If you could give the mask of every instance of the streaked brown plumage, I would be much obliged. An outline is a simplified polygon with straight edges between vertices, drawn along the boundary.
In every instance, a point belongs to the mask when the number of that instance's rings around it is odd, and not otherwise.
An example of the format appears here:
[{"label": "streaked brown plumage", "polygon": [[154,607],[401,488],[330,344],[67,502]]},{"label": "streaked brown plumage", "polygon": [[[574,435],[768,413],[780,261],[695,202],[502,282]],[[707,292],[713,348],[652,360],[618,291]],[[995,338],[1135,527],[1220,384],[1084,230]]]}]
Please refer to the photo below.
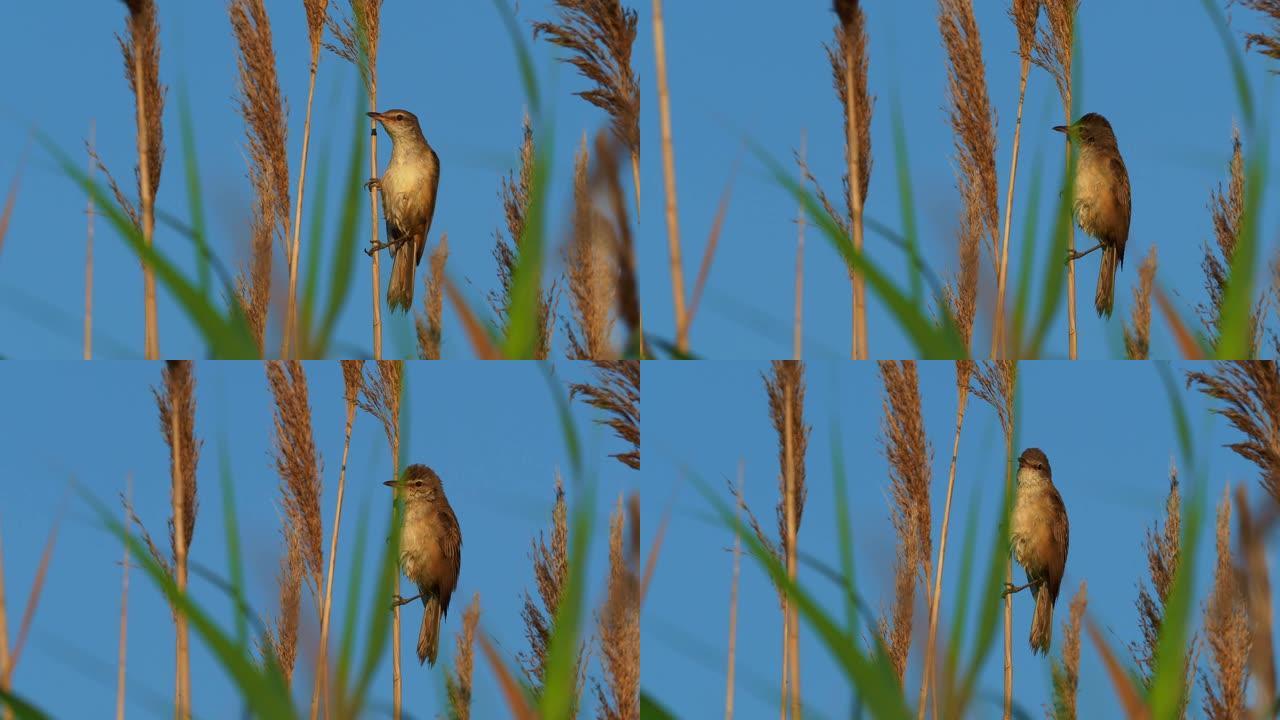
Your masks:
[{"label": "streaked brown plumage", "polygon": [[408,466],[399,480],[388,481],[383,484],[396,488],[404,500],[404,512],[400,551],[400,567],[405,576],[419,587],[419,595],[408,599],[396,597],[396,605],[403,605],[415,599],[422,599],[424,614],[417,646],[418,660],[434,665],[437,657],[440,619],[445,616],[460,573],[462,538],[457,518],[444,492],[440,478],[433,470],[423,465]]},{"label": "streaked brown plumage", "polygon": [[1064,133],[1080,146],[1080,156],[1074,184],[1074,214],[1076,222],[1087,234],[1098,240],[1098,245],[1082,252],[1073,253],[1072,258],[1079,259],[1099,248],[1103,250],[1095,297],[1095,308],[1100,316],[1110,316],[1113,310],[1115,273],[1123,264],[1131,217],[1131,195],[1128,174],[1110,123],[1100,114],[1087,113],[1071,126],[1057,126],[1052,129]]},{"label": "streaked brown plumage", "polygon": [[1035,599],[1035,608],[1029,640],[1033,653],[1047,654],[1052,636],[1052,616],[1065,568],[1069,544],[1069,522],[1061,496],[1054,485],[1047,456],[1039,448],[1029,448],[1022,453],[1018,461],[1017,486],[1010,521],[1010,545],[1015,558],[1024,570],[1028,581],[1026,585],[1006,587],[1005,594],[1015,593],[1030,587]]},{"label": "streaked brown plumage", "polygon": [[412,304],[414,288],[414,272],[424,253],[427,235],[433,219],[439,181],[439,159],[425,138],[416,115],[405,110],[394,109],[383,112],[369,112],[369,116],[379,121],[392,140],[393,148],[390,161],[381,179],[371,178],[368,185],[380,188],[387,235],[386,241],[367,251],[371,253],[388,247],[394,259],[387,292],[387,303],[391,310],[407,311]]}]

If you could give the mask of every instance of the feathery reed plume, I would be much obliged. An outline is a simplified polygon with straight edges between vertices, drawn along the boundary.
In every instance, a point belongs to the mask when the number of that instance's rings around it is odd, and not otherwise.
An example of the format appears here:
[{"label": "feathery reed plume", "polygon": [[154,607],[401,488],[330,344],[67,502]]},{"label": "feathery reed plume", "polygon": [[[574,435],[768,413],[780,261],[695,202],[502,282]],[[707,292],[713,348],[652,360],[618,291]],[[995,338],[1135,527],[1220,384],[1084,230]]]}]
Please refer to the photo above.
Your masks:
[{"label": "feathery reed plume", "polygon": [[[642,359],[646,355],[636,271],[636,259],[630,222],[620,180],[616,143],[609,140],[605,133],[599,132],[595,140],[597,168],[592,175],[593,179],[598,178],[604,183],[614,224],[612,228],[614,262],[617,269],[615,291],[617,302],[617,315],[626,327],[630,336],[627,345],[628,349],[635,347]],[[678,315],[683,316],[683,309]]]},{"label": "feathery reed plume", "polygon": [[555,0],[559,10],[559,22],[533,22],[534,34],[546,33],[550,42],[574,53],[573,57],[561,60],[575,66],[583,77],[595,83],[593,90],[575,93],[610,115],[614,135],[630,151],[637,213],[640,205],[640,183],[639,170],[640,136],[639,126],[640,94],[631,63],[631,53],[637,33],[638,19],[636,10],[625,7],[619,0]]},{"label": "feathery reed plume", "polygon": [[[168,361],[162,374],[163,388],[153,390],[159,412],[160,426],[170,453],[171,493],[172,516],[168,524],[173,563],[171,569],[179,592],[186,592],[188,568],[187,557],[198,511],[196,475],[200,446],[194,435],[195,404],[193,367],[191,361]],[[188,624],[186,615],[171,607],[175,623],[175,701],[176,713],[180,720],[191,717],[191,707]],[[146,539],[153,554],[159,554],[148,535]]]},{"label": "feathery reed plume", "polygon": [[[93,286],[93,250],[95,215],[95,203],[91,193],[87,200],[87,227],[85,265],[85,292],[83,338],[83,360],[92,360],[92,308]],[[91,121],[90,137],[87,143],[89,154],[88,176],[92,180],[94,168],[94,153],[93,148],[95,128]],[[6,215],[0,218],[0,244],[2,244],[7,222],[8,207],[6,207]]]},{"label": "feathery reed plume", "polygon": [[[162,120],[166,88],[159,80],[159,38],[157,4],[154,0],[124,0],[129,13],[127,24],[127,37],[116,36],[122,52],[126,78],[134,95],[138,161],[136,171],[140,213],[130,213],[148,246],[152,245],[154,230],[154,203],[160,180],[165,151],[163,140]],[[144,279],[145,355],[147,359],[159,359],[158,326],[154,272],[150,264],[143,261]],[[130,207],[122,200],[122,207]],[[117,197],[123,199],[117,188]]]},{"label": "feathery reed plume", "polygon": [[[403,384],[403,362],[378,360],[374,371],[366,371],[364,380],[360,385],[360,398],[357,402],[358,406],[379,420],[383,427],[391,454],[392,480],[399,477],[400,424],[400,409]],[[402,688],[400,624],[400,605],[393,606],[392,641],[393,720],[401,720]]]},{"label": "feathery reed plume", "polygon": [[1280,504],[1280,377],[1274,361],[1236,361],[1217,363],[1214,373],[1192,372],[1187,374],[1188,387],[1194,382],[1205,395],[1225,403],[1226,407],[1213,410],[1245,436],[1245,440],[1227,446],[1242,457],[1256,465],[1261,471],[1260,480],[1262,487]]},{"label": "feathery reed plume", "polygon": [[1252,643],[1248,604],[1239,570],[1231,552],[1230,532],[1231,504],[1229,489],[1224,489],[1224,496],[1218,508],[1216,523],[1216,560],[1212,590],[1204,609],[1204,627],[1212,673],[1201,669],[1200,678],[1204,693],[1202,705],[1206,717],[1212,720],[1228,720],[1245,716],[1247,712],[1248,661]]},{"label": "feathery reed plume", "polygon": [[[942,522],[940,530],[936,568],[931,592],[927,593],[929,604],[929,621],[925,654],[918,705],[918,719],[923,720],[930,687],[934,681],[936,641],[943,572],[945,564],[951,505],[953,495],[961,432],[970,390],[969,384],[975,365],[971,360],[957,360],[956,368],[957,405],[955,427]],[[934,696],[934,715],[936,716],[936,696]]]},{"label": "feathery reed plume", "polygon": [[264,663],[277,665],[284,675],[286,682],[290,682],[296,661],[301,594],[304,573],[302,556],[301,541],[295,526],[287,519],[282,532],[286,547],[281,559],[277,577],[279,610],[276,620],[264,622],[264,631],[260,641],[260,650]]},{"label": "feathery reed plume", "polygon": [[892,618],[882,615],[877,627],[898,676],[899,684],[903,683],[910,648],[916,586],[923,582],[928,596],[928,579],[931,574],[931,515],[930,494],[932,450],[925,435],[916,365],[911,361],[901,362],[886,361],[878,363],[884,391],[881,445],[890,467],[890,492],[894,505],[890,516],[898,538],[895,565],[894,596]]},{"label": "feathery reed plume", "polygon": [[570,399],[581,394],[587,404],[605,412],[610,416],[607,420],[596,421],[611,427],[617,437],[630,444],[633,449],[629,452],[610,455],[625,465],[636,470],[640,470],[640,360],[619,360],[615,361],[592,361],[596,369],[595,384],[577,383],[570,385]]},{"label": "feathery reed plume", "polygon": [[[997,360],[970,367],[970,392],[993,408],[997,413],[1005,439],[1005,458],[1006,462],[1005,495],[1011,498],[1013,493],[1013,467],[1011,462],[1014,452],[1013,444],[1014,414],[1017,368],[1016,361]],[[1013,676],[1012,653],[1012,595],[1004,595],[1004,656],[1003,677],[1004,681],[1003,716],[1006,720],[1012,716],[1012,688]],[[1012,586],[1012,555],[1007,555],[1006,560],[1005,582]]]},{"label": "feathery reed plume", "polygon": [[971,0],[939,0],[939,27],[948,55],[948,75],[949,119],[955,138],[957,181],[964,204],[959,233],[960,273],[955,287],[948,287],[947,295],[953,315],[957,318],[965,347],[970,347],[976,310],[980,247],[985,239],[994,267],[997,263],[996,246],[999,228],[995,155],[996,149],[995,122],[987,90],[981,40]]},{"label": "feathery reed plume", "polygon": [[[741,538],[735,531],[733,555],[733,565],[729,617],[729,633],[727,659],[725,720],[732,720],[734,707],[735,667],[738,606],[738,590],[740,573],[741,547]],[[735,521],[740,521],[745,505],[742,495],[742,491],[745,480],[744,463],[740,458],[738,466],[738,481],[736,487],[731,485],[730,490],[735,496]]]},{"label": "feathery reed plume", "polygon": [[584,133],[579,150],[575,155],[574,176],[574,214],[572,239],[564,252],[572,315],[579,332],[565,319],[564,327],[569,344],[569,358],[583,360],[609,358],[614,354],[610,339],[614,322],[609,310],[614,303],[616,271],[611,267],[611,249],[617,242],[611,235],[612,228],[594,205],[589,179],[589,157]]},{"label": "feathery reed plume", "polygon": [[[620,495],[615,510],[611,516],[609,534],[609,573],[605,604],[597,614],[601,661],[607,683],[593,681],[600,717],[606,720],[639,720],[640,643],[638,562],[639,549],[637,517],[633,514],[631,523],[625,522]],[[623,535],[624,525],[629,525],[628,540],[624,549]]]},{"label": "feathery reed plume", "polygon": [[277,76],[270,23],[262,0],[232,0],[229,10],[232,27],[239,47],[238,67],[239,81],[238,111],[245,121],[248,154],[250,162],[249,174],[255,197],[252,224],[252,257],[247,275],[243,272],[238,276],[236,292],[260,351],[264,350],[268,308],[270,303],[274,241],[288,245],[290,226],[289,169],[286,151],[287,129],[282,96]]},{"label": "feathery reed plume", "polygon": [[1013,0],[1009,13],[1018,35],[1019,75],[1019,90],[1009,177],[1004,208],[1003,231],[997,265],[997,294],[991,352],[993,358],[1009,356],[1005,348],[1005,308],[1012,209],[1020,149],[1022,114],[1036,33],[1041,0]]},{"label": "feathery reed plume", "polygon": [[1139,285],[1133,289],[1134,301],[1131,323],[1124,323],[1123,332],[1127,358],[1131,360],[1147,360],[1149,355],[1151,307],[1151,297],[1157,266],[1157,257],[1156,246],[1152,245],[1139,270]]},{"label": "feathery reed plume", "polygon": [[[1135,661],[1144,687],[1149,689],[1155,673],[1160,632],[1166,608],[1180,561],[1181,503],[1176,467],[1171,466],[1169,493],[1166,502],[1166,515],[1162,527],[1149,529],[1144,544],[1146,549],[1151,588],[1140,582],[1137,604],[1142,641],[1130,643],[1130,651]],[[1180,705],[1179,718],[1185,716],[1194,674],[1197,641],[1194,634],[1188,644],[1184,684]]]},{"label": "feathery reed plume", "polygon": [[456,636],[456,651],[455,670],[446,676],[446,687],[449,704],[449,720],[469,720],[471,715],[472,675],[474,660],[474,639],[480,612],[479,592],[476,592],[465,610],[463,617],[463,630]]},{"label": "feathery reed plume", "polygon": [[[1072,87],[1072,50],[1076,12],[1080,0],[1040,0],[1047,20],[1047,29],[1042,28],[1038,34],[1032,51],[1032,62],[1046,71],[1052,76],[1059,92],[1066,124],[1071,125]],[[1067,266],[1067,294],[1069,357],[1073,360],[1077,358],[1077,327],[1075,277],[1075,259],[1069,259]],[[1073,225],[1068,232],[1068,252],[1073,254],[1075,249]],[[1069,166],[1071,154],[1070,139],[1064,137],[1066,158]]]},{"label": "feathery reed plume", "polygon": [[668,236],[669,268],[671,274],[677,350],[683,354],[689,351],[683,270],[679,233],[675,165],[670,112],[670,99],[667,78],[665,43],[665,25],[662,12],[662,0],[653,0],[652,29],[654,39],[665,193],[665,216]]},{"label": "feathery reed plume", "polygon": [[[339,20],[329,15],[326,24],[337,43],[325,45],[333,52],[356,66],[363,80],[371,109],[377,109],[377,55],[380,36],[380,13],[382,0],[349,0],[351,17]],[[380,298],[380,253],[372,254],[372,322],[374,359],[382,360],[382,328]],[[376,186],[369,186],[371,247],[378,247],[378,198]],[[370,118],[370,147],[369,170],[371,179],[378,175],[377,147],[377,120]],[[398,610],[396,614],[398,629]]]},{"label": "feathery reed plume", "polygon": [[[315,86],[329,0],[303,0],[307,26],[310,54],[308,92],[298,179],[292,239],[288,257],[289,281],[285,328],[282,334],[282,357],[289,357],[291,344],[296,342],[297,303],[296,294],[300,245],[300,232],[311,127],[311,116]],[[295,346],[294,355],[299,354]]]},{"label": "feathery reed plume", "polygon": [[417,336],[419,358],[425,360],[439,360],[441,347],[444,271],[449,252],[447,238],[447,234],[442,233],[440,240],[430,256],[430,271],[424,279],[426,292],[424,297],[423,312],[415,317],[415,325]]},{"label": "feathery reed plume", "polygon": [[1270,516],[1255,516],[1250,512],[1248,496],[1243,486],[1237,486],[1235,494],[1235,504],[1238,511],[1238,524],[1245,571],[1241,573],[1248,602],[1251,626],[1252,646],[1250,656],[1250,674],[1256,684],[1256,715],[1262,717],[1272,712],[1270,705],[1276,701],[1276,663],[1272,636],[1274,607],[1266,555],[1266,533],[1276,518],[1274,507]]},{"label": "feathery reed plume", "polygon": [[[833,8],[837,16],[834,45],[824,45],[831,66],[833,83],[842,107],[847,168],[843,179],[853,248],[855,253],[861,253],[863,242],[862,213],[871,170],[870,126],[873,100],[868,93],[868,54],[865,17],[858,0],[833,0]],[[865,285],[860,272],[850,266],[849,270],[852,286],[852,359],[867,359],[867,348]]]},{"label": "feathery reed plume", "polygon": [[[1240,5],[1264,15],[1271,23],[1269,34],[1259,33],[1246,33],[1246,50],[1250,49],[1257,44],[1262,54],[1280,61],[1280,0],[1239,0]],[[1272,70],[1273,73],[1280,73],[1280,70]]]},{"label": "feathery reed plume", "polygon": [[337,497],[331,534],[323,603],[321,614],[320,646],[317,655],[316,671],[311,703],[310,720],[316,720],[320,698],[325,697],[327,718],[328,686],[328,669],[327,656],[338,533],[341,523],[345,489],[345,476],[352,433],[358,400],[363,386],[363,361],[340,360],[343,378],[346,415],[343,451],[337,490]]},{"label": "feathery reed plume", "polygon": [[[128,544],[125,542],[123,553],[119,632],[117,656],[116,720],[124,720],[124,712],[126,688],[127,632],[129,575],[130,558]],[[0,577],[0,646],[6,642],[3,636],[3,581]],[[126,498],[130,498],[132,494],[132,475],[127,479]],[[128,512],[126,511],[123,525],[127,526],[129,519]],[[0,662],[0,673],[4,668],[4,663]]]},{"label": "feathery reed plume", "polygon": [[1079,677],[1080,639],[1081,620],[1087,605],[1087,592],[1086,583],[1082,581],[1080,587],[1070,605],[1069,619],[1063,623],[1063,639],[1061,660],[1053,660],[1051,669],[1053,686],[1053,702],[1052,711],[1048,716],[1053,720],[1077,720],[1077,694]]},{"label": "feathery reed plume", "polygon": [[[1217,249],[1206,241],[1201,267],[1205,274],[1205,287],[1209,302],[1198,305],[1197,311],[1212,343],[1216,347],[1221,337],[1222,305],[1229,281],[1230,269],[1239,237],[1244,210],[1244,167],[1239,129],[1233,131],[1233,144],[1229,183],[1225,190],[1220,186],[1210,194],[1210,205]],[[1249,357],[1256,357],[1258,353],[1262,306],[1260,302],[1250,314]]]},{"label": "feathery reed plume", "polygon": [[[542,604],[541,609],[528,590],[524,594],[521,615],[525,625],[525,635],[529,643],[529,651],[517,653],[517,660],[524,674],[538,695],[545,681],[546,665],[554,619],[559,610],[562,593],[567,582],[569,570],[567,545],[568,541],[567,508],[561,476],[557,472],[555,478],[555,501],[553,506],[550,545],[543,533],[531,541],[531,557],[538,596]],[[575,674],[573,707],[576,712],[585,675],[586,658],[581,647],[575,661]]]},{"label": "feathery reed plume", "polygon": [[[500,195],[503,201],[508,237],[504,238],[501,231],[495,231],[495,243],[493,254],[497,265],[500,288],[489,293],[489,300],[497,318],[499,328],[505,337],[509,332],[513,285],[522,245],[525,238],[525,224],[529,206],[535,159],[532,128],[528,114],[523,119],[523,139],[521,147],[519,175],[509,174],[500,180]],[[537,338],[534,349],[534,359],[546,359],[549,354],[554,327],[553,318],[555,294],[555,283],[545,292],[539,290],[537,305]]]}]

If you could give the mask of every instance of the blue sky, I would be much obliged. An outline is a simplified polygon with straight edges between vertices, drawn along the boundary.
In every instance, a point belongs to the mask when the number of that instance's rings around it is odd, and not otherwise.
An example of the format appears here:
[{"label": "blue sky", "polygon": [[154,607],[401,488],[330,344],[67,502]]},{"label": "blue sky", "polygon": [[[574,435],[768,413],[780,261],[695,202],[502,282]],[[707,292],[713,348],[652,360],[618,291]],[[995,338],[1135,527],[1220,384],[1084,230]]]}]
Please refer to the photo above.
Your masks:
[{"label": "blue sky", "polygon": [[[829,2],[789,3],[785,12],[746,10],[724,2],[672,2],[665,9],[673,125],[686,282],[691,290],[725,186],[732,180],[732,196],[703,304],[691,329],[691,348],[701,356],[732,359],[790,357],[797,204],[747,148],[755,142],[795,174],[791,155],[806,134],[808,163],[838,207],[844,148],[840,113],[822,43],[831,41],[834,21]],[[1133,193],[1133,218],[1124,267],[1117,280],[1116,316],[1105,325],[1091,308],[1098,261],[1091,256],[1077,265],[1080,358],[1122,357],[1121,318],[1128,316],[1139,264],[1152,244],[1158,247],[1161,281],[1184,314],[1204,299],[1200,244],[1213,234],[1207,206],[1210,190],[1224,180],[1233,124],[1241,118],[1221,44],[1200,2],[1162,3],[1087,3],[1080,6],[1083,82],[1076,90],[1082,109],[1109,117],[1128,166]],[[875,101],[871,140],[874,162],[865,213],[899,232],[903,228],[893,149],[893,109],[901,105],[922,253],[934,273],[949,278],[957,269],[955,231],[961,208],[955,184],[953,138],[946,117],[946,57],[937,28],[936,3],[865,3],[870,51],[869,82]],[[1049,129],[1064,122],[1057,92],[1049,75],[1034,68],[1029,80],[1014,218],[1019,230],[1036,161],[1042,168],[1040,224],[1033,240],[1041,258],[1049,244],[1049,220],[1063,163],[1061,137]],[[805,254],[805,357],[849,357],[850,293],[847,271],[833,247],[809,222]],[[999,196],[1003,212],[1017,99],[1017,41],[1006,2],[976,2],[990,96],[997,116]],[[666,244],[652,240],[641,244],[640,266],[647,332],[673,336],[672,298]],[[868,322],[870,357],[899,358],[917,354],[878,301],[871,299]],[[1272,61],[1252,52],[1244,57],[1260,113],[1274,124],[1277,95]],[[646,154],[646,238],[660,231],[660,171],[652,150]],[[906,287],[905,256],[880,236],[868,231],[865,251]],[[1050,331],[1045,356],[1067,357],[1065,308]],[[1176,352],[1162,319],[1154,320],[1152,356],[1173,357]],[[1235,6],[1231,12],[1233,38],[1260,27],[1254,14]],[[1261,226],[1270,257],[1276,246],[1280,218],[1272,202]],[[984,255],[981,308],[994,304],[994,281]],[[986,309],[977,329],[980,348],[988,347],[990,309]],[[646,148],[653,148],[658,130],[656,123],[644,125]],[[1020,240],[1014,232],[1010,268],[1018,268]],[[1280,164],[1273,142],[1269,167],[1273,178]],[[1158,21],[1161,33],[1137,31]]]},{"label": "blue sky", "polygon": [[[114,705],[121,547],[84,500],[68,487],[71,479],[114,510],[130,476],[136,510],[163,547],[169,495],[168,458],[150,389],[160,382],[160,364],[136,362],[75,367],[53,364],[0,371],[0,393],[7,397],[0,488],[0,521],[11,632],[15,633],[49,527],[60,506],[65,512],[31,635],[14,676],[14,689],[57,717],[90,717]],[[532,584],[529,541],[550,523],[555,471],[563,472],[570,504],[584,495],[575,483],[548,386],[537,363],[415,365],[407,370],[408,458],[438,470],[464,532],[462,575],[442,632],[441,661],[434,671],[419,667],[411,653],[420,615],[405,615],[405,717],[429,718],[443,708],[443,659],[451,656],[464,608],[476,591],[481,595],[481,627],[507,657],[527,647],[519,614],[522,592]],[[199,509],[190,562],[222,578],[226,575],[220,477],[224,468],[233,480],[250,602],[257,616],[276,613],[275,576],[280,551],[278,478],[270,461],[272,399],[259,363],[197,363],[197,432],[204,441],[198,475]],[[173,628],[168,608],[158,590],[136,568],[131,571],[129,602],[128,713],[132,717],[169,717],[173,679]],[[373,557],[386,534],[384,510],[391,494],[380,484],[392,473],[381,425],[362,412],[355,424],[338,558],[334,618],[342,618],[355,529],[361,509],[368,509],[367,557]],[[619,494],[638,489],[638,475],[607,456],[624,448],[596,420],[597,412],[575,401],[571,409],[583,442],[585,478],[597,487],[588,586],[590,608],[603,596],[608,515]],[[306,364],[317,444],[323,463],[326,553],[341,456],[344,416],[341,373],[336,362]],[[193,633],[191,666],[197,717],[229,717],[239,711],[238,692]],[[476,659],[475,717],[496,717],[505,712],[494,680],[483,660]],[[219,588],[193,573],[192,592],[230,630],[232,609]],[[390,663],[384,661],[373,681],[373,697],[390,713]],[[590,379],[588,366],[562,362],[555,365],[557,385]],[[315,640],[313,623],[304,625],[304,644]],[[302,618],[315,618],[304,599]],[[224,438],[229,465],[220,459]]]},{"label": "blue sky", "polygon": [[[694,477],[731,503],[725,484],[744,463],[747,502],[772,534],[778,493],[776,444],[760,376],[768,363],[726,362],[712,364],[646,364],[646,472],[679,484],[679,497],[665,544],[671,551],[663,553],[643,618],[645,687],[687,717],[716,717],[723,713],[733,539],[694,484]],[[1036,362],[1019,366],[1021,447],[1040,446],[1048,456],[1071,520],[1070,550],[1054,625],[1053,654],[1061,650],[1061,624],[1080,582],[1088,581],[1089,611],[1116,647],[1136,640],[1136,582],[1147,577],[1143,534],[1164,513],[1169,464],[1180,455],[1163,382],[1154,364]],[[805,418],[813,427],[806,460],[808,497],[797,546],[827,566],[839,568],[833,490],[832,442],[838,443],[847,472],[854,550],[858,589],[874,612],[883,609],[891,596],[895,536],[889,518],[887,464],[880,447],[882,387],[874,364],[809,363]],[[978,558],[986,552],[1003,485],[1003,438],[994,410],[971,396],[960,446],[941,619],[952,618],[960,571],[959,550],[969,508],[977,504]],[[744,555],[739,594],[736,713],[742,717],[767,717],[778,712],[780,618],[775,591],[760,566]],[[1182,389],[1185,365],[1174,365],[1173,377],[1188,410],[1198,466],[1215,506],[1226,484],[1245,484],[1255,508],[1265,497],[1258,485],[1256,468],[1221,446],[1237,438],[1198,393]],[[925,430],[933,449],[932,500],[935,551],[941,519],[955,414],[954,368],[949,362],[920,365]],[[801,622],[801,684],[809,718],[847,718],[850,700],[847,682],[808,624]],[[1022,594],[1013,602],[1015,700],[1034,717],[1049,700],[1049,661],[1031,654],[1027,641],[1033,606]],[[1111,715],[1117,703],[1092,643],[1081,644],[1080,717]],[[995,716],[1001,696],[1000,630],[993,652],[980,674],[974,717]],[[802,563],[799,577],[830,613],[843,618],[841,595],[833,584]],[[923,650],[924,602],[919,594],[907,685],[914,705]],[[1196,626],[1212,572],[1212,539],[1206,534],[1196,555]],[[1184,503],[1190,503],[1195,474],[1179,460]]]},{"label": "blue sky", "polygon": [[[114,33],[125,28],[125,8],[117,3],[77,3],[75,21],[67,22],[66,9],[44,4],[25,6],[0,32],[8,62],[44,56],[39,70],[10,76],[0,108],[0,127],[10,140],[0,144],[0,177],[5,186],[21,167],[21,186],[0,265],[0,326],[6,330],[0,353],[12,357],[79,357],[84,288],[85,196],[32,136],[36,128],[78,160],[93,123],[100,155],[133,195],[134,111]],[[379,105],[414,110],[442,161],[441,186],[429,241],[433,247],[442,232],[450,234],[450,270],[464,292],[477,302],[498,284],[492,252],[494,230],[505,227],[498,180],[517,164],[526,101],[509,36],[493,2],[431,4],[387,3],[383,9],[379,65]],[[180,218],[189,218],[179,120],[180,89],[185,86],[194,115],[197,152],[213,251],[232,273],[247,259],[250,193],[242,119],[236,114],[236,48],[224,2],[160,4],[161,80],[169,85],[165,114],[167,154],[156,207]],[[319,64],[308,185],[308,209],[318,196],[321,156],[330,156],[324,243],[333,243],[339,214],[339,194],[353,137],[367,138],[367,121],[354,125],[356,103],[363,103],[363,88],[353,67],[325,50]],[[553,60],[561,51],[542,41],[532,44],[544,95],[556,122],[549,223],[549,268],[557,274],[562,265],[557,251],[568,216],[573,155],[584,132],[592,136],[606,122],[604,114],[571,94],[589,88],[572,69]],[[143,339],[141,273],[136,257],[100,217],[95,242],[95,352],[102,357],[140,357]],[[290,168],[295,183],[305,111],[309,53],[302,2],[268,2],[280,83],[288,108]],[[361,253],[349,301],[337,324],[335,355],[370,355],[368,259]],[[170,296],[161,290],[159,311],[161,356],[189,357],[204,354],[199,337]],[[398,315],[391,321],[384,309],[384,354],[402,357],[413,353],[412,322]],[[155,241],[193,275],[195,265],[190,243],[171,227],[160,225]],[[445,357],[472,357],[452,310],[446,310]],[[550,2],[521,2],[519,21],[528,42],[530,21],[552,17]],[[56,32],[70,51],[50,57],[40,38]],[[358,237],[367,244],[367,200],[362,208]],[[390,147],[384,136],[379,141],[379,166],[385,166]],[[276,270],[284,278],[284,256],[277,251]],[[646,28],[636,47],[652,47]],[[383,293],[390,267],[383,263]]]}]

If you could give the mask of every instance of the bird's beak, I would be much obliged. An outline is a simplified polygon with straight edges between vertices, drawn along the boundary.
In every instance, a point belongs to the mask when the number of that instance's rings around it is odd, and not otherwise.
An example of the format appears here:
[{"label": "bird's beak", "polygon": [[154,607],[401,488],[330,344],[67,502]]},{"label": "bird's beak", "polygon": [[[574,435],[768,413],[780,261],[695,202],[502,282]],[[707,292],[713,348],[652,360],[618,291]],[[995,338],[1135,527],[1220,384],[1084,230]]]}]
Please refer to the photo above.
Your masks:
[{"label": "bird's beak", "polygon": [[390,480],[383,483],[386,486],[395,488],[399,486],[399,480]]},{"label": "bird's beak", "polygon": [[366,112],[367,116],[373,119],[381,121],[383,118],[382,114],[377,112]]},{"label": "bird's beak", "polygon": [[1055,132],[1060,132],[1065,134],[1069,133],[1069,126],[1056,126],[1052,128]]}]

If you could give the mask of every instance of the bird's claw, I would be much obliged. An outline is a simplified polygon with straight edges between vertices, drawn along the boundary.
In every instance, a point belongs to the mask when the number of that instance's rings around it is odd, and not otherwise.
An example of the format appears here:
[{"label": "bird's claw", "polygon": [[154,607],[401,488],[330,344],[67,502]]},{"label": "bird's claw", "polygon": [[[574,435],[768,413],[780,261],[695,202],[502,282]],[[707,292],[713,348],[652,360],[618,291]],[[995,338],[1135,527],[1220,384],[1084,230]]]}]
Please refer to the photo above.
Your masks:
[{"label": "bird's claw", "polygon": [[411,598],[407,599],[398,594],[393,595],[394,600],[389,609],[395,609],[408,603],[417,598]]},{"label": "bird's claw", "polygon": [[1016,586],[1011,583],[1004,583],[1004,588],[1001,594],[1001,598],[1007,597],[1009,595],[1017,591]]},{"label": "bird's claw", "polygon": [[376,178],[370,178],[364,185],[365,189],[369,191],[373,190],[375,188],[381,190],[381,183],[380,179]]}]

